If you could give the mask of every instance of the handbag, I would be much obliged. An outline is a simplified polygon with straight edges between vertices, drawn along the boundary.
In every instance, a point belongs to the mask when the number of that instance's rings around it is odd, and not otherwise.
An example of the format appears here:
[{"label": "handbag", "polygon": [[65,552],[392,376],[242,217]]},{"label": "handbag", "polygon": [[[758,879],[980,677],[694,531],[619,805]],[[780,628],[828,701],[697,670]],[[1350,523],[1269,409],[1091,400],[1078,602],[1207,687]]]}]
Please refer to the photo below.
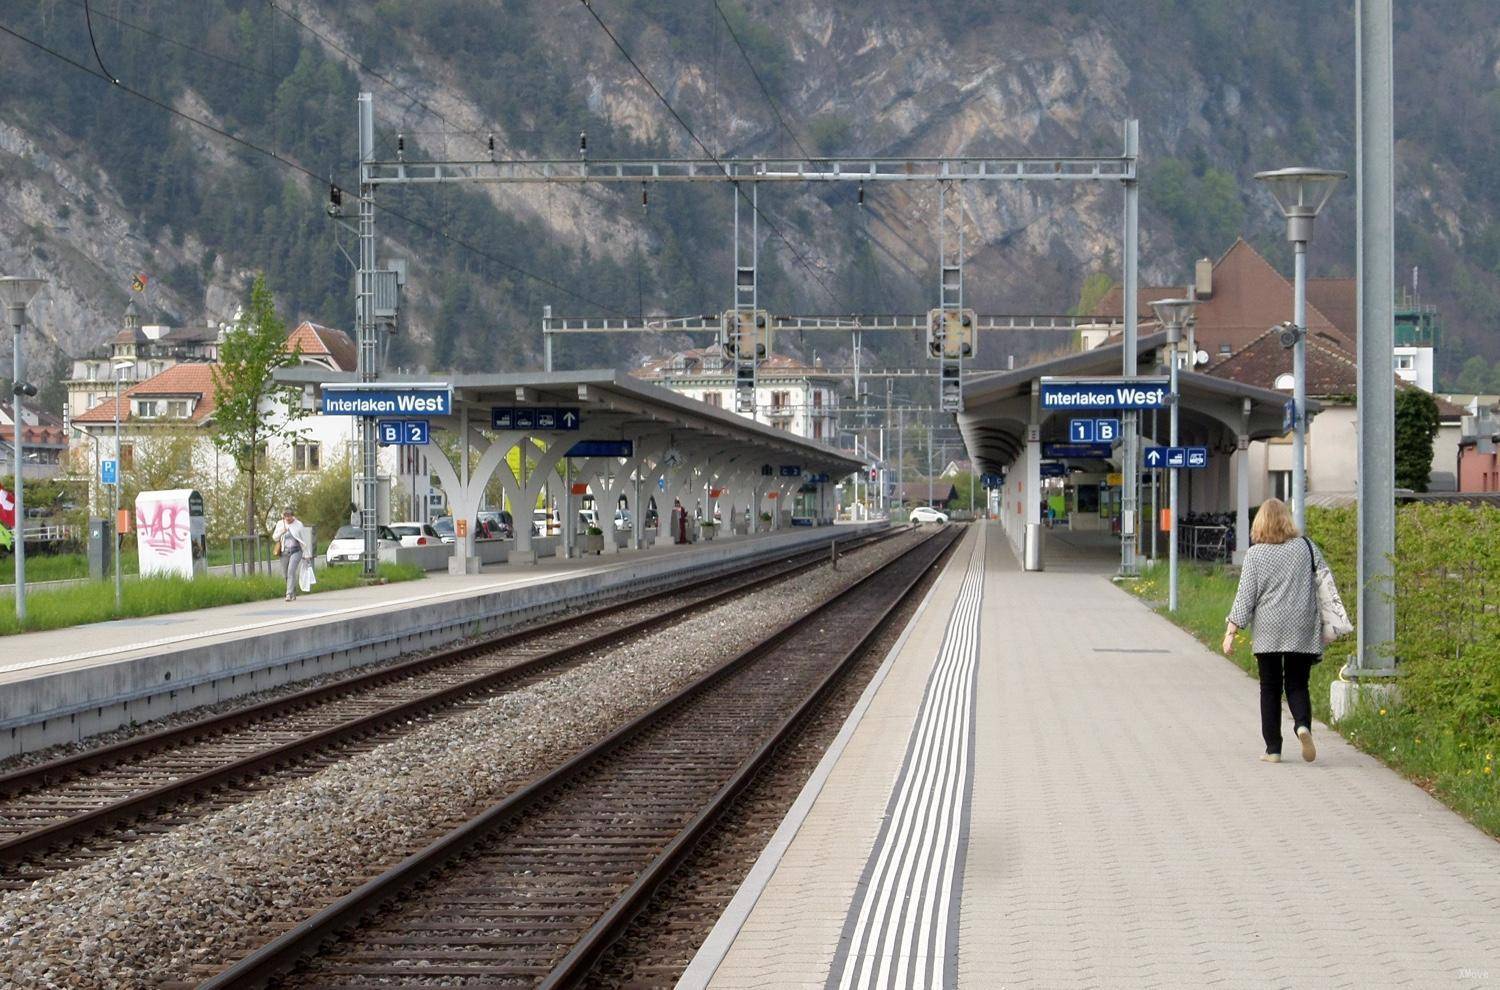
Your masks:
[{"label": "handbag", "polygon": [[1304,537],[1309,555],[1310,567],[1320,624],[1320,641],[1326,646],[1355,631],[1343,604],[1330,569],[1325,564],[1320,570],[1310,540]]}]

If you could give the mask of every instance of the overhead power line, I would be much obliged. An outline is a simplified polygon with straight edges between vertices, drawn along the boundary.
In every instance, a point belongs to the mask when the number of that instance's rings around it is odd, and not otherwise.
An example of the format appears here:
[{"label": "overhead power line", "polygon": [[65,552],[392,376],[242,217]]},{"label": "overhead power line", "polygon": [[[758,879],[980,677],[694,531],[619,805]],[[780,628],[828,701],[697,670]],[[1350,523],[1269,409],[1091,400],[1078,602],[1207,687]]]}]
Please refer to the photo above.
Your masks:
[{"label": "overhead power line", "polygon": [[[76,69],[108,83],[115,88],[189,123],[211,132],[259,155],[263,156],[312,179],[322,186],[329,181],[327,177],[274,150],[262,146],[176,108],[38,41],[0,24],[0,31]],[[377,201],[376,208],[510,271],[549,287],[613,315],[626,316],[631,315],[585,296],[547,277],[533,272],[499,257],[460,238]]]},{"label": "overhead power line", "polygon": [[[645,72],[594,8],[591,0],[579,0],[647,87],[710,161],[728,178],[733,179],[729,171],[687,122]],[[824,292],[837,304],[839,300],[837,296],[806,258],[785,235],[777,224],[741,190],[738,182],[733,182],[736,194],[745,200],[789,250]]]},{"label": "overhead power line", "polygon": [[742,55],[769,106],[777,120],[799,150],[805,160],[815,157],[809,153],[785,119],[767,86],[758,72],[750,56],[718,0],[714,0],[714,6],[736,46]]},{"label": "overhead power line", "polygon": [[[92,16],[105,19],[149,37],[243,71],[270,78],[281,78],[275,74],[235,60],[225,56],[187,43],[180,40],[154,31],[142,25],[102,10],[92,12]],[[81,0],[88,14],[89,0]]]}]

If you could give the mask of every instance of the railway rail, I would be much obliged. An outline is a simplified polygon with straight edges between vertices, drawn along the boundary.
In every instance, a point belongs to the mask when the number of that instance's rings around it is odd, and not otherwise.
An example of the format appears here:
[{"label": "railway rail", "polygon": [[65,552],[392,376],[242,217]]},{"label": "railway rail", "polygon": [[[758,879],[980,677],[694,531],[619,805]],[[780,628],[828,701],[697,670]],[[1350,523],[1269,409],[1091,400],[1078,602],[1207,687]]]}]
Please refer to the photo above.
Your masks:
[{"label": "railway rail", "polygon": [[568,986],[580,981],[732,801],[837,684],[928,572],[958,540],[963,529],[946,526],[801,617],[785,623],[629,723],[217,974],[204,973],[208,990],[266,986]]},{"label": "railway rail", "polygon": [[[826,561],[827,549],[801,552],[747,571],[681,584],[638,599],[625,599],[291,694],[0,776],[0,863],[8,866],[0,885],[12,889],[153,830],[119,828],[210,794],[207,811],[238,800],[289,773],[307,773],[358,750],[371,748],[423,716],[479,704],[486,698],[557,673],[677,617],[784,580]],[[840,549],[845,553],[890,538],[898,529],[852,540]],[[116,833],[80,852],[73,847],[113,826]]]}]

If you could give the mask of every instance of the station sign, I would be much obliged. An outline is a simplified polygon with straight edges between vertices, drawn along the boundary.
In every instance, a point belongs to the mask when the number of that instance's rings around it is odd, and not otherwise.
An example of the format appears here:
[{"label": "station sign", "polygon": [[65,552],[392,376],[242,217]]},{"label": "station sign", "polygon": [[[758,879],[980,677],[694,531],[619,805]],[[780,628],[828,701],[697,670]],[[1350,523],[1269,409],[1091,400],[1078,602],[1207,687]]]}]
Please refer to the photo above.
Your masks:
[{"label": "station sign", "polygon": [[[629,440],[593,440],[576,442],[566,452],[565,457],[572,458],[606,457],[625,458],[633,456],[633,442]],[[663,488],[665,479],[660,479],[663,483]]]},{"label": "station sign", "polygon": [[1141,409],[1164,408],[1171,404],[1168,378],[1155,376],[1129,379],[1089,379],[1042,377],[1040,384],[1041,407],[1048,410]]},{"label": "station sign", "polygon": [[1145,467],[1154,469],[1161,468],[1196,469],[1206,468],[1208,464],[1208,449],[1204,447],[1150,447],[1145,449],[1143,456]]},{"label": "station sign", "polygon": [[1284,432],[1290,432],[1294,427],[1296,423],[1296,405],[1294,399],[1288,399],[1284,402],[1283,409],[1283,413],[1282,428]]},{"label": "station sign", "polygon": [[1104,418],[1100,419],[1070,419],[1069,438],[1071,443],[1110,445],[1118,439],[1120,432],[1120,420],[1115,418]]},{"label": "station sign", "polygon": [[426,420],[377,420],[376,426],[378,443],[383,446],[424,445],[430,443],[430,423]]},{"label": "station sign", "polygon": [[802,473],[801,467],[797,465],[781,465],[779,468],[779,475],[783,477],[800,477]]},{"label": "station sign", "polygon": [[100,462],[100,483],[107,485],[114,485],[118,483],[118,462],[114,459],[107,459]]},{"label": "station sign", "polygon": [[993,489],[1001,487],[1002,481],[999,475],[989,474],[985,474],[981,476],[981,483],[984,488],[989,489]]},{"label": "station sign", "polygon": [[452,387],[445,384],[398,385],[375,383],[333,383],[323,385],[321,412],[326,415],[377,416],[445,416],[452,414]]},{"label": "station sign", "polygon": [[498,431],[511,430],[577,431],[582,423],[579,409],[574,407],[498,406],[491,408],[491,428]]},{"label": "station sign", "polygon": [[1068,467],[1060,462],[1044,462],[1039,465],[1040,471],[1040,477],[1044,478],[1061,477],[1066,477],[1068,473]]},{"label": "station sign", "polygon": [[1107,443],[1079,443],[1043,442],[1042,447],[1042,457],[1050,459],[1107,459],[1112,455],[1113,449],[1112,445]]}]

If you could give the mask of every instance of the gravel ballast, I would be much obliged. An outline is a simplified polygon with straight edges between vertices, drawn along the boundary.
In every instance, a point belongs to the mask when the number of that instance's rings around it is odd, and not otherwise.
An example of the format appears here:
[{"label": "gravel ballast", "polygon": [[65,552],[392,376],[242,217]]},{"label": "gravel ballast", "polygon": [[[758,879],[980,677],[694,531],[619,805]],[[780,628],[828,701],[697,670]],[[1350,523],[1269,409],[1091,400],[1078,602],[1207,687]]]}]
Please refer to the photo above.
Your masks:
[{"label": "gravel ballast", "polygon": [[193,965],[236,957],[457,823],[680,687],[691,678],[900,553],[927,534],[906,534],[841,560],[837,573],[825,567],[671,625],[546,681],[491,699],[480,707],[424,725],[402,738],[153,839],[134,842],[102,858],[0,897],[0,984],[33,987],[144,988],[193,977]]}]

